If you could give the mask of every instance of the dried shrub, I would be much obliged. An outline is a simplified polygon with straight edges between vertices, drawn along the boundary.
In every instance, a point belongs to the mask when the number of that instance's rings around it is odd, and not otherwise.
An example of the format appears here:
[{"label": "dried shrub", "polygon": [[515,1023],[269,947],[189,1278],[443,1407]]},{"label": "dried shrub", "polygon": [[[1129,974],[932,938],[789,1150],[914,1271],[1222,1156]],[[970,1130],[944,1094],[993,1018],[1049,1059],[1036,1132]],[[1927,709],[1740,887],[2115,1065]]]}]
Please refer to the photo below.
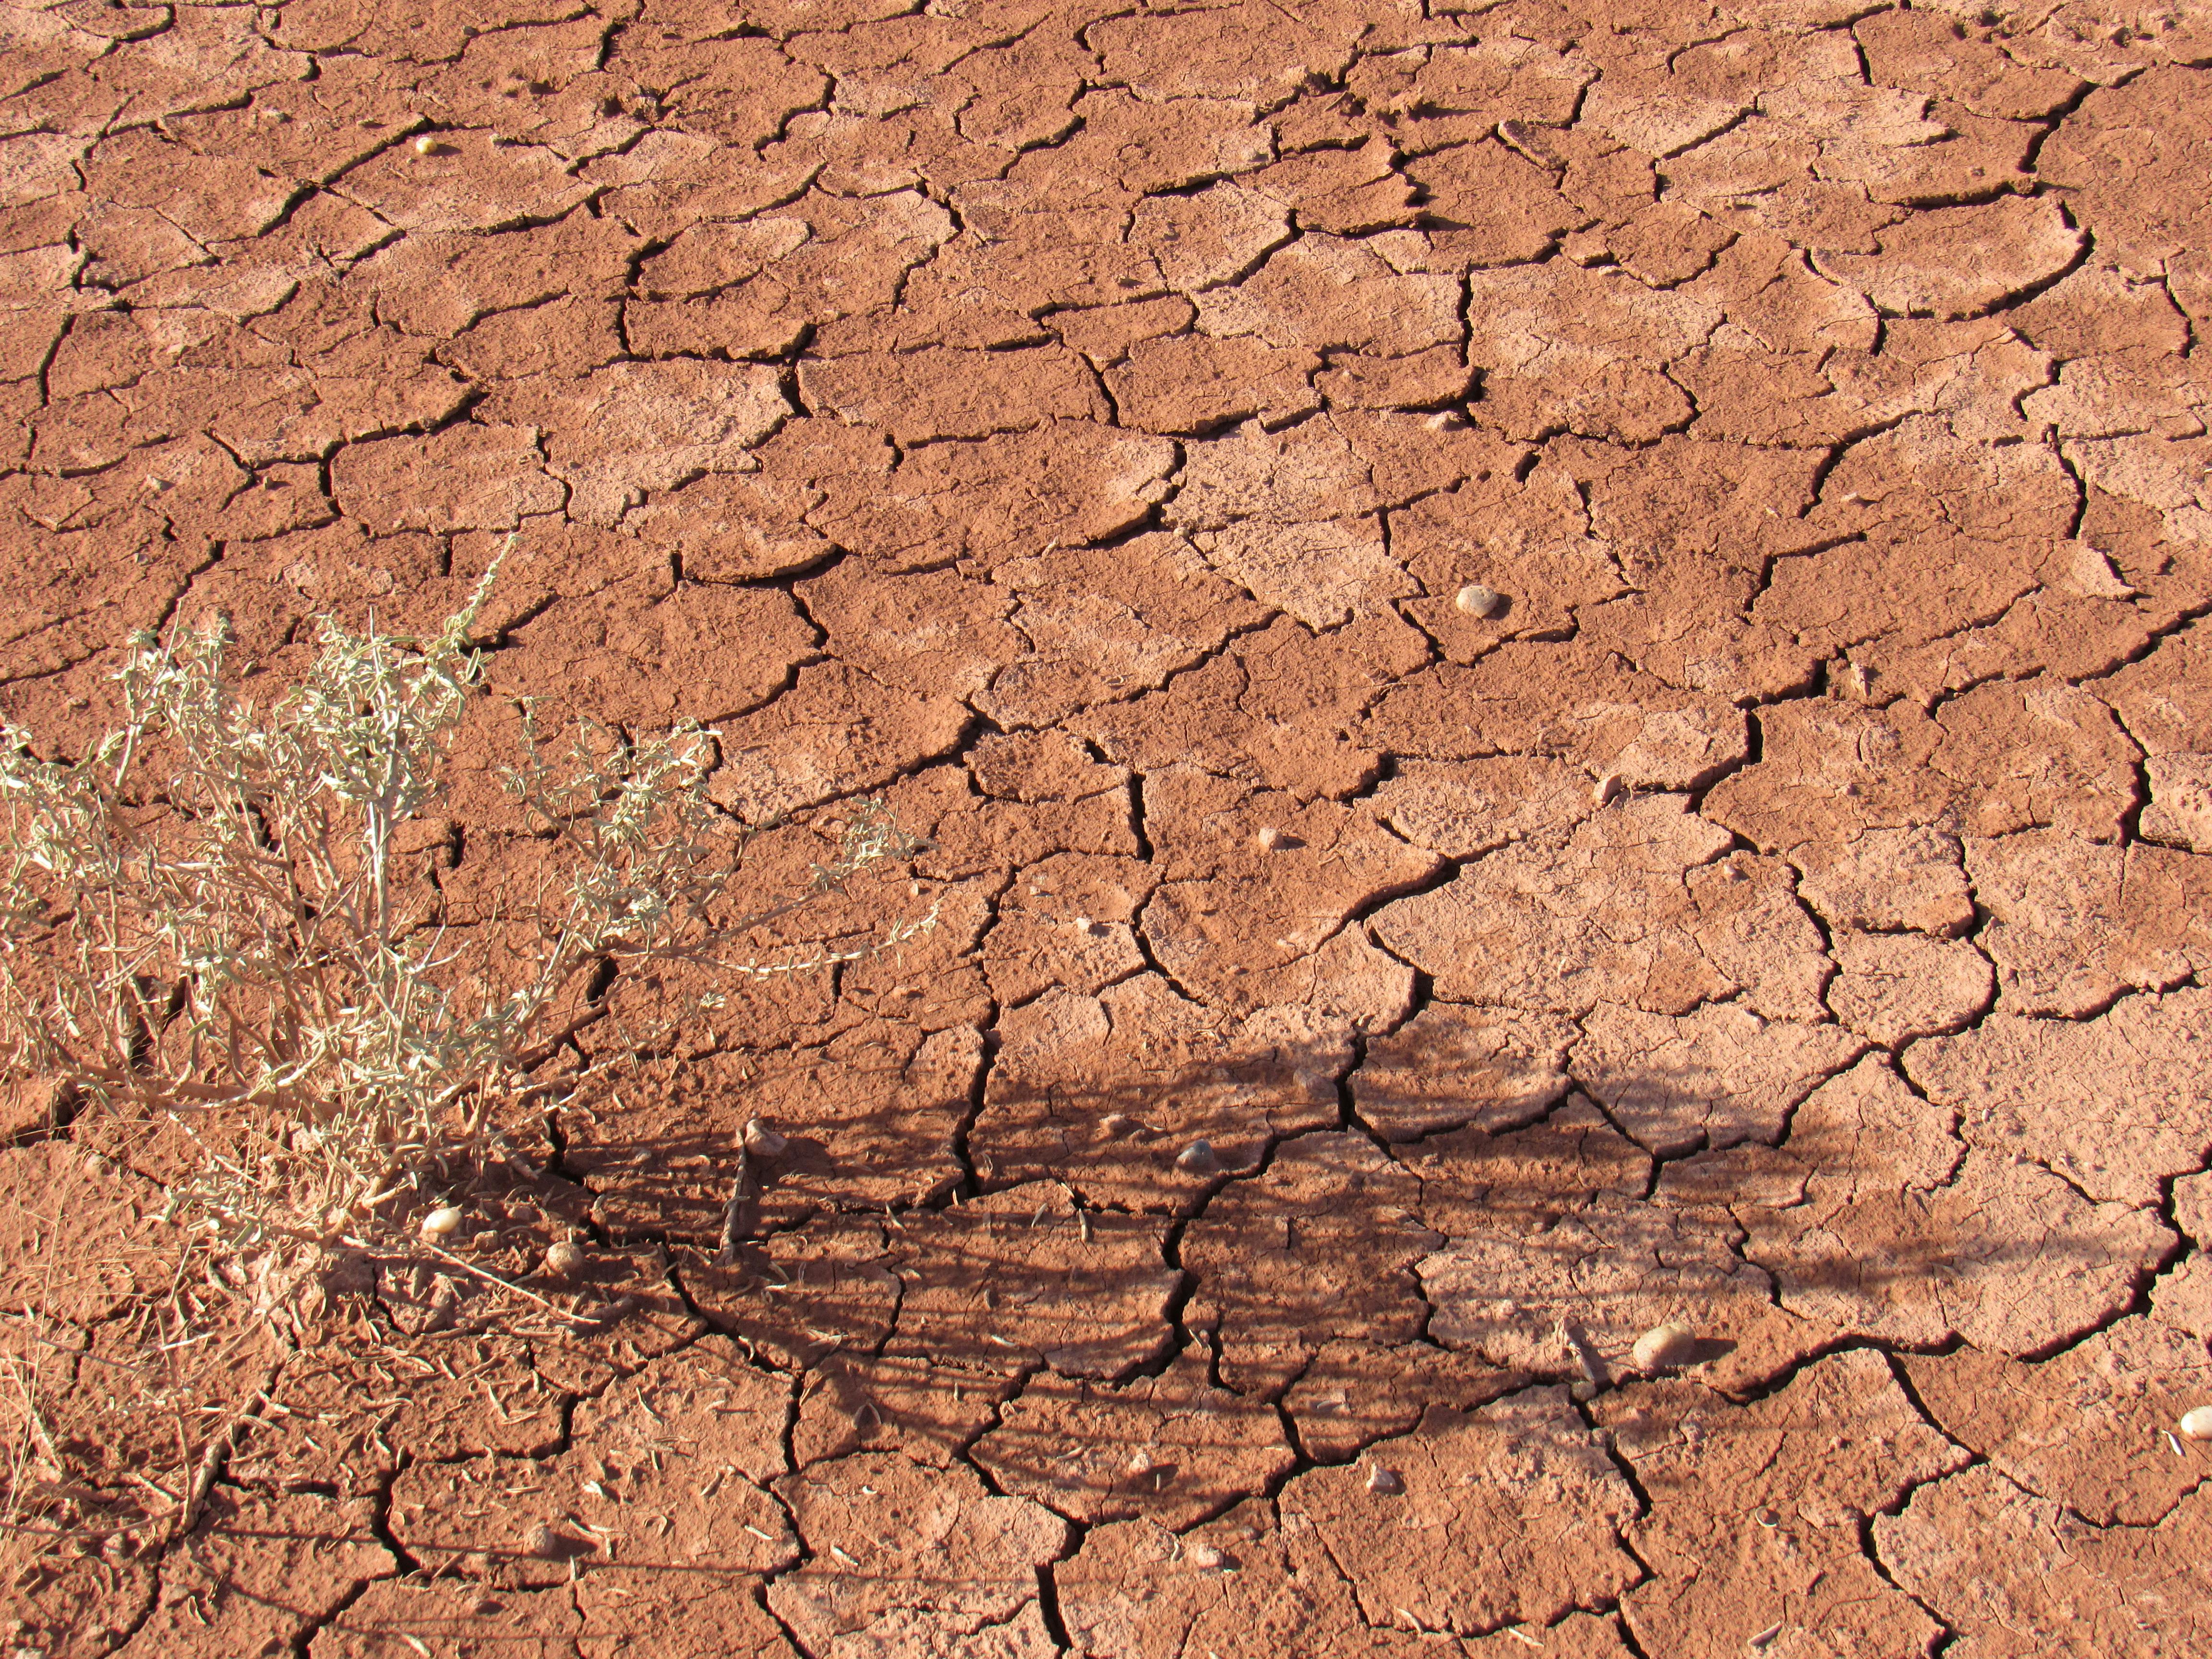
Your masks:
[{"label": "dried shrub", "polygon": [[[580,1030],[613,1016],[621,971],[642,962],[685,963],[699,992],[663,1024],[715,1003],[723,976],[794,973],[884,950],[932,926],[933,913],[872,934],[832,937],[761,960],[746,951],[863,872],[919,849],[874,803],[848,806],[840,839],[798,891],[761,892],[747,873],[751,836],[707,796],[716,733],[690,723],[656,735],[583,722],[557,745],[541,741],[526,708],[519,752],[502,776],[534,856],[526,878],[501,884],[459,920],[408,865],[428,809],[445,793],[456,732],[481,681],[471,632],[494,578],[433,637],[415,641],[327,624],[306,678],[264,708],[240,693],[222,630],[133,639],[119,674],[124,722],[78,759],[41,759],[27,732],[0,727],[0,1061],[9,1079],[50,1079],[58,1121],[78,1115],[167,1194],[166,1218],[222,1255],[282,1265],[286,1280],[365,1249],[438,1242],[418,1224],[468,1170],[515,1159],[552,1096],[580,1086]],[[600,1054],[649,1046],[656,1033],[635,1030]]]}]

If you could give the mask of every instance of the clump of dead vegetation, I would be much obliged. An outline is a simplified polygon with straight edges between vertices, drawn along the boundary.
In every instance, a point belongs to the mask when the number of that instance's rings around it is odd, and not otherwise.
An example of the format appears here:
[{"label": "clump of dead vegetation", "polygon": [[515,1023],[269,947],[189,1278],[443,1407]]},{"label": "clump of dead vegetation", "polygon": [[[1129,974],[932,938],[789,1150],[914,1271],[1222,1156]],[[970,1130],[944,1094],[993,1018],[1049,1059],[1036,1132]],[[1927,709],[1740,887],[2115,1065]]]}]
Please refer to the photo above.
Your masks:
[{"label": "clump of dead vegetation", "polygon": [[[141,1178],[159,1203],[130,1236],[132,1284],[156,1292],[162,1340],[186,1345],[206,1297],[228,1296],[278,1318],[362,1267],[428,1261],[497,1279],[452,1253],[472,1183],[543,1157],[545,1111],[621,1056],[652,1050],[681,1021],[714,1010],[733,977],[796,973],[883,951],[932,926],[934,911],[872,932],[789,929],[788,919],[920,849],[875,803],[849,805],[807,880],[771,891],[746,860],[755,836],[708,797],[717,734],[694,723],[647,734],[585,721],[556,740],[542,739],[524,705],[517,749],[501,771],[516,838],[533,851],[524,876],[484,890],[461,915],[417,869],[426,812],[447,793],[465,717],[485,696],[473,634],[493,578],[432,637],[411,640],[327,624],[305,678],[264,703],[246,695],[222,628],[132,639],[118,673],[121,724],[76,758],[42,758],[32,733],[0,721],[0,1085],[47,1091],[46,1135],[68,1134],[93,1168]],[[83,1340],[65,1320],[19,1357],[14,1519],[21,1519],[27,1468],[49,1490],[70,1485],[34,1395],[49,1353]],[[695,988],[586,1052],[579,1034],[623,1017],[623,971],[645,965]],[[577,1252],[558,1240],[544,1263],[557,1280]],[[514,1292],[552,1305],[509,1275]]]}]

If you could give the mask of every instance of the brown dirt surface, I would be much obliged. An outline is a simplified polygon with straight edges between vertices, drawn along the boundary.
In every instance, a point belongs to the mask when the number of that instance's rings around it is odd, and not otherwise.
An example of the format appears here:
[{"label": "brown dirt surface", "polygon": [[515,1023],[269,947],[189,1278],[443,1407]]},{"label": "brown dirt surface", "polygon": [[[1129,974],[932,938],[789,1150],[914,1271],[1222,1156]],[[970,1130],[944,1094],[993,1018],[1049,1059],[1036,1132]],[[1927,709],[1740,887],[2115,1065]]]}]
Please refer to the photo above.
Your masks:
[{"label": "brown dirt surface", "polygon": [[[181,1140],[135,1141],[27,1080],[0,1103],[0,1652],[80,1656],[1271,1659],[1285,1655],[2172,1656],[2212,1650],[2212,1443],[2179,1434],[2212,1371],[2212,20],[2186,0],[1272,3],[1268,0],[288,0],[262,6],[0,0],[0,713],[70,755],[105,729],[126,635],[228,617],[258,696],[302,670],[323,617],[415,629],[449,615],[512,535],[452,790],[409,843],[410,879],[463,928],[551,867],[497,785],[521,717],[718,728],[714,802],[751,826],[763,881],[803,880],[817,832],[875,793],[927,844],[823,937],[936,905],[937,928],[884,957],[754,984],[641,1057],[632,1038],[704,987],[684,971],[624,974],[574,1058],[636,1062],[609,1091],[561,1097],[440,1261],[343,1260],[320,1290],[233,1261],[175,1274]],[[787,1137],[732,1204],[745,1123]]]}]

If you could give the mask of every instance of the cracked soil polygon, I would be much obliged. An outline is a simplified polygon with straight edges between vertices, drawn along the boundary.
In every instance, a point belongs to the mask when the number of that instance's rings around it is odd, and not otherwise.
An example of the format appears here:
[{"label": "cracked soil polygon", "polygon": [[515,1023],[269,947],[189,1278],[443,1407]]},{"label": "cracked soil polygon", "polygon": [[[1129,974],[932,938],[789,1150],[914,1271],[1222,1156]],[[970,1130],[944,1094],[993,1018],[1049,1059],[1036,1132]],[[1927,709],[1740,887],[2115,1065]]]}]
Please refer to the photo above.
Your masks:
[{"label": "cracked soil polygon", "polygon": [[1677,1017],[1740,993],[1764,1018],[1819,1018],[1819,988],[1830,970],[1817,931],[1796,902],[1792,873],[1778,861],[1729,854],[1727,833],[1692,812],[1680,795],[1639,794],[1591,816],[1561,846],[1529,840],[1474,861],[1443,887],[1388,905],[1375,916],[1378,942],[1433,977],[1437,994],[1451,1000],[1583,1018],[1602,1002]]},{"label": "cracked soil polygon", "polygon": [[1472,1126],[1493,1133],[1535,1121],[1564,1097],[1570,1085],[1563,1066],[1577,1033],[1571,1022],[1551,1016],[1434,1001],[1391,1035],[1370,1040],[1364,1058],[1350,1079],[1352,1102],[1362,1121],[1387,1142],[1414,1141],[1432,1133]]},{"label": "cracked soil polygon", "polygon": [[1042,1364],[1066,1376],[1115,1380],[1161,1354],[1170,1337],[1166,1307],[1182,1276],[1161,1255],[1164,1227],[1138,1215],[1082,1208],[1065,1182],[1040,1181],[1013,1186],[941,1212],[920,1212],[897,1231],[890,1259],[903,1291],[888,1352],[1004,1370]]},{"label": "cracked soil polygon", "polygon": [[[1066,1183],[1089,1204],[1144,1213],[1186,1213],[1224,1175],[1253,1173],[1273,1143],[1284,1135],[1333,1126],[1338,1115],[1336,1079],[1350,1065],[1350,1030],[1340,1022],[1308,1019],[1296,1009],[1266,1009],[1237,1021],[1182,997],[1157,974],[1145,974],[1109,987],[1094,998],[1059,991],[1008,1013],[1003,1023],[1005,1038],[969,1140],[979,1172],[990,1185],[1046,1174]],[[1178,1161],[1200,1139],[1210,1149],[1204,1158]]]},{"label": "cracked soil polygon", "polygon": [[[1748,1647],[1802,1653],[1926,1651],[1941,1630],[1911,1599],[1884,1582],[1860,1549],[1859,1526],[1917,1485],[1962,1468],[1969,1455],[1921,1419],[1881,1355],[1863,1350],[1831,1356],[1798,1372],[1782,1390],[1741,1407],[1682,1381],[1638,1384],[1608,1398],[1595,1413],[1650,1505],[1628,1528],[1627,1538],[1653,1576],[1623,1598],[1627,1623],[1646,1650],[1677,1651],[1707,1642],[1718,1652]],[[1787,1638],[1759,1638],[1778,1621]]]},{"label": "cracked soil polygon", "polygon": [[161,1589],[148,1618],[113,1651],[151,1656],[201,1643],[211,1652],[256,1650],[273,1631],[295,1641],[313,1631],[349,1600],[356,1585],[389,1575],[397,1565],[390,1550],[371,1530],[374,1506],[367,1500],[331,1498],[307,1493],[276,1496],[225,1491],[213,1495],[200,1526],[164,1559]]},{"label": "cracked soil polygon", "polygon": [[1182,1236],[1182,1261],[1201,1285],[1183,1314],[1190,1327],[1209,1328],[1218,1346],[1220,1376],[1241,1393],[1272,1398],[1310,1364],[1317,1332],[1385,1346],[1402,1344],[1419,1334],[1427,1311],[1411,1268],[1442,1241],[1419,1220],[1419,1183],[1387,1154],[1361,1136],[1340,1133],[1304,1135],[1285,1144],[1262,1176],[1222,1192]]},{"label": "cracked soil polygon", "polygon": [[[1627,1485],[1570,1405],[1565,1388],[1528,1389],[1468,1413],[1431,1407],[1412,1433],[1370,1446],[1365,1465],[1315,1469],[1292,1478],[1278,1499],[1284,1517],[1307,1520],[1348,1582],[1370,1625],[1472,1635],[1508,1622],[1552,1623],[1588,1599],[1615,1598],[1639,1576],[1620,1537],[1638,1505]],[[1376,1482],[1373,1469],[1388,1469],[1396,1481]]]},{"label": "cracked soil polygon", "polygon": [[[571,1444],[536,1464],[496,1458],[411,1467],[392,1486],[391,1522],[396,1540],[434,1574],[444,1569],[506,1590],[542,1588],[571,1580],[571,1561],[647,1570],[665,1582],[767,1572],[792,1565],[798,1554],[782,1512],[762,1488],[784,1468],[781,1440],[787,1389],[722,1349],[701,1346],[687,1350],[579,1405]],[[484,1529],[470,1523],[495,1515],[502,1535],[483,1544]],[[547,1529],[550,1547],[532,1535],[534,1526]]]},{"label": "cracked soil polygon", "polygon": [[[930,1471],[893,1454],[860,1453],[781,1478],[775,1486],[810,1555],[805,1565],[777,1579],[769,1589],[769,1607],[807,1649],[823,1652],[840,1641],[850,1650],[950,1652],[988,1627],[1035,1622],[1037,1567],[1060,1555],[1069,1536],[1066,1523],[1026,1499],[994,1495],[970,1468]],[[1049,1651],[1031,1638],[1016,1651]]]},{"label": "cracked soil polygon", "polygon": [[1162,1374],[1108,1389],[1041,1373],[1000,1411],[998,1422],[974,1447],[975,1462],[1004,1492],[1033,1499],[1086,1526],[1141,1517],[1168,1531],[1184,1531],[1250,1490],[1266,1487],[1297,1463],[1275,1412],[1260,1402],[1208,1382],[1203,1351],[1188,1352]]},{"label": "cracked soil polygon", "polygon": [[2212,996],[2193,988],[2161,995],[2126,996],[2098,1018],[2079,1021],[2025,1018],[1996,1013],[1972,1030],[1916,1044],[1905,1052],[1905,1070],[1929,1098],[1960,1113],[1960,1133],[1969,1144],[2037,1159],[2060,1171],[2093,1198],[2147,1206],[2156,1203],[2160,1178],[2192,1172],[2203,1164],[2204,1143],[2212,1137],[2212,1103],[2199,1062],[2212,1014]]},{"label": "cracked soil polygon", "polygon": [[1967,941],[1928,938],[1916,933],[1881,934],[1838,928],[1831,938],[1839,972],[1826,989],[1827,1006],[1846,1028],[1884,1047],[1893,1047],[1911,1038],[1960,1030],[1991,1006],[1995,980],[1990,962]]},{"label": "cracked soil polygon", "polygon": [[1900,1514],[1875,1516],[1872,1529],[1875,1553],[1896,1584],[1939,1614],[1968,1650],[2002,1657],[2056,1652],[2145,1656],[2185,1652],[2205,1639],[2204,1557],[2209,1493],[2202,1487],[2155,1527],[2100,1528],[2014,1484],[1995,1467],[1984,1466],[1921,1487]]},{"label": "cracked soil polygon", "polygon": [[2032,1365],[1966,1350],[1946,1364],[1920,1356],[1902,1361],[1923,1407],[1952,1438],[1985,1458],[2016,1485],[2057,1502],[2094,1526],[2154,1527],[2205,1478],[2201,1459],[2174,1453],[2167,1436],[2186,1410],[2212,1390],[2212,1365],[2202,1342],[2155,1322],[2130,1317],[2054,1358]]},{"label": "cracked soil polygon", "polygon": [[1743,1253],[1773,1273],[1779,1305],[1812,1327],[1917,1347],[1940,1346],[1954,1333],[1983,1350],[2028,1357],[2078,1340],[2127,1310],[2139,1280],[2172,1249],[2172,1236],[2154,1214],[2118,1202],[2094,1202],[2042,1163],[1985,1150],[1950,1110],[1913,1092],[1879,1058],[1870,1057],[1814,1093],[1798,1108],[1783,1158],[1803,1176],[1803,1199],[1736,1206],[1747,1235]]},{"label": "cracked soil polygon", "polygon": [[1344,1574],[1313,1523],[1301,1515],[1278,1516],[1265,1501],[1255,1499],[1184,1534],[1171,1534],[1146,1521],[1112,1523],[1091,1531],[1076,1556],[1055,1568],[1063,1620],[1079,1651],[1103,1659],[1196,1658],[1211,1652],[1222,1659],[1261,1659],[1263,1655],[1306,1650],[1395,1656],[1427,1650],[1427,1638],[1403,1626],[1376,1627],[1365,1621]]}]

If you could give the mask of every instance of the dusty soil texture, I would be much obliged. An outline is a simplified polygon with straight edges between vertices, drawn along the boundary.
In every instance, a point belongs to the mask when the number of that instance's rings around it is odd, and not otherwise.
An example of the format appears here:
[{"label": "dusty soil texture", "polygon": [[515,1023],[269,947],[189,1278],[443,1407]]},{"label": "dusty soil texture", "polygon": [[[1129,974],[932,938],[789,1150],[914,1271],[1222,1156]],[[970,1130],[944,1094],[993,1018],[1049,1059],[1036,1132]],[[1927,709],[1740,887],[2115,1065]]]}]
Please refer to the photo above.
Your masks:
[{"label": "dusty soil texture", "polygon": [[[0,1540],[0,1636],[17,1656],[2172,1656],[2212,1651],[2212,1446],[2171,1432],[2212,1386],[2212,15],[2193,0],[1324,3],[1032,0],[42,0],[0,7],[0,703],[64,750],[98,729],[125,634],[225,614],[270,685],[306,661],[320,616],[414,626],[447,615],[512,531],[468,767],[416,856],[457,926],[536,867],[488,771],[523,698],[644,728],[694,715],[721,731],[714,798],[737,816],[819,823],[872,792],[932,843],[892,890],[945,920],[902,954],[744,994],[474,1202],[465,1252],[520,1273],[565,1229],[589,1245],[576,1318],[489,1316],[466,1273],[386,1274],[320,1341],[252,1320],[178,1348],[154,1238],[161,1176],[16,1111],[0,1161],[0,1416],[75,1472],[52,1516],[100,1535],[64,1553]],[[731,1258],[718,1249],[741,1125],[757,1114],[787,1133]],[[1679,1319],[1686,1363],[1645,1372],[1636,1339]]]}]

